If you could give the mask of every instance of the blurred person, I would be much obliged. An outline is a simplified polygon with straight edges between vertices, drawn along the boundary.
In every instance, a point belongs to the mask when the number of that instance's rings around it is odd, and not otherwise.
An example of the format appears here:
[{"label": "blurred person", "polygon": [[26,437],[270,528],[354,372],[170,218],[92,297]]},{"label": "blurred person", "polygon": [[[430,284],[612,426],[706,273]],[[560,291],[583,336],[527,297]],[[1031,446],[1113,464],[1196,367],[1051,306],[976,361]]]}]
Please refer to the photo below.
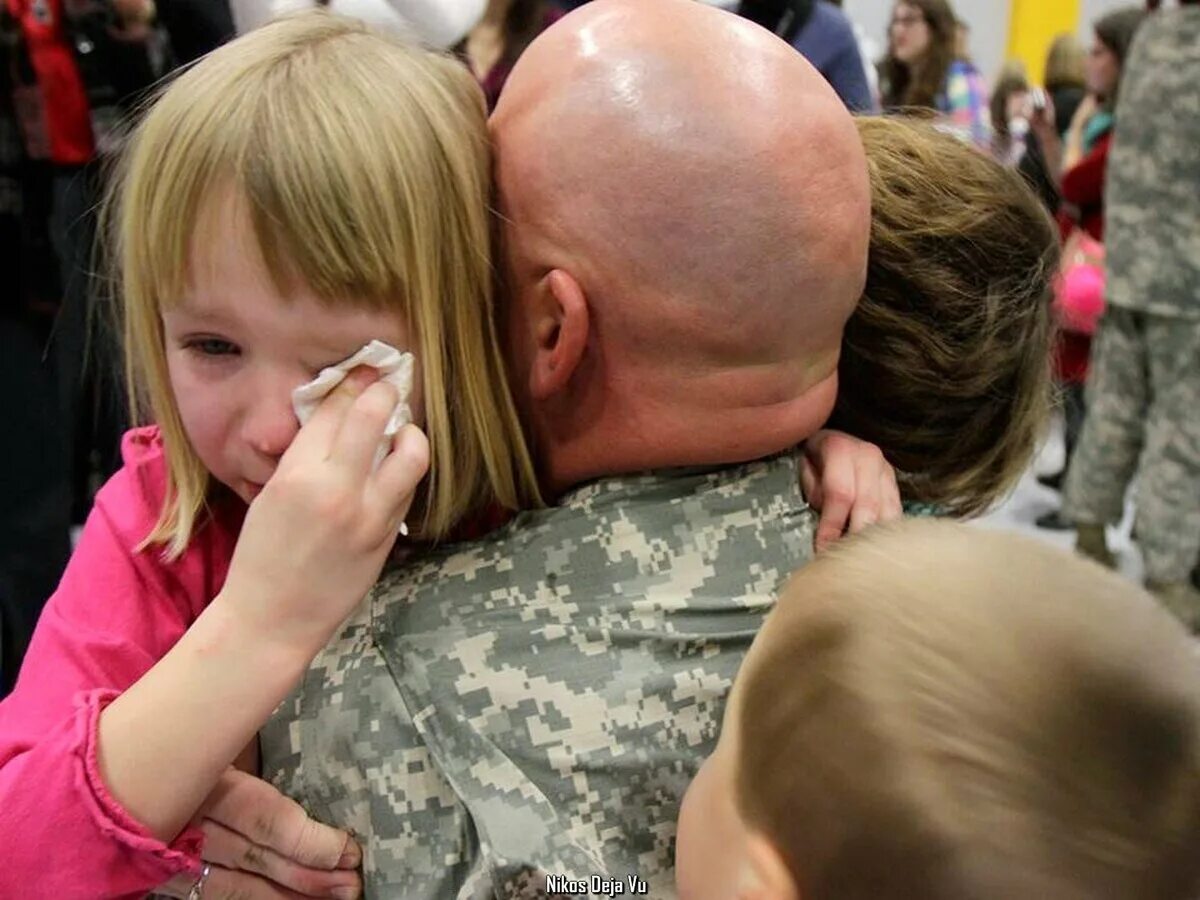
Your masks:
[{"label": "blurred person", "polygon": [[971,56],[970,51],[970,43],[971,31],[969,23],[960,18],[956,18],[955,25],[955,51],[958,58],[961,59],[969,60]]},{"label": "blurred person", "polygon": [[[1033,115],[1031,124],[1048,174],[1060,197],[1058,219],[1064,244],[1071,244],[1076,229],[1102,246],[1104,238],[1106,176],[1124,61],[1144,14],[1139,8],[1129,7],[1101,16],[1094,24],[1094,41],[1086,62],[1087,97],[1079,104],[1064,142],[1057,133],[1058,112],[1051,101]],[[1084,391],[1092,348],[1092,337],[1085,332],[1065,328],[1061,331],[1056,358],[1056,375],[1063,391],[1065,463],[1062,471],[1048,476],[1042,481],[1052,487],[1060,486],[1069,468],[1085,419]],[[1057,509],[1037,517],[1037,526],[1055,530],[1069,529],[1070,523]]]},{"label": "blurred person", "polygon": [[50,174],[45,163],[29,159],[19,131],[12,78],[24,61],[9,24],[0,43],[0,271],[4,271],[5,287],[0,293],[0,382],[7,386],[4,405],[7,436],[0,448],[0,698],[10,691],[43,604],[52,592],[69,555],[69,464],[62,436],[52,363],[43,351],[59,294],[58,268],[47,232]]},{"label": "blurred person", "polygon": [[458,46],[458,52],[465,57],[483,90],[489,112],[494,109],[508,75],[520,54],[539,34],[563,16],[563,10],[550,0],[489,0],[483,17]]},{"label": "blurred person", "polygon": [[853,27],[838,4],[817,0],[742,0],[737,9],[739,14],[774,32],[800,52],[826,79],[851,111],[872,111],[875,107],[875,100],[867,75],[867,71]]},{"label": "blurred person", "polygon": [[957,19],[948,0],[899,0],[894,7],[889,29],[889,50],[881,66],[884,109],[922,109],[934,111],[946,129],[984,150],[990,149],[991,127],[988,109],[988,93],[983,78],[971,62],[959,54],[957,47]]},{"label": "blurred person", "polygon": [[[851,23],[859,49],[859,54],[865,69],[872,99],[872,108],[876,110],[880,108],[881,99],[878,70],[875,63],[881,54],[878,42],[870,36],[858,21],[847,12],[847,17]],[[845,11],[843,0],[828,0],[835,6]]]},{"label": "blurred person", "polygon": [[[160,75],[171,58],[162,32],[153,21],[153,5],[146,0],[121,0],[112,4],[79,0],[7,0],[3,5],[6,68],[23,162],[20,174],[21,240],[5,249],[15,257],[9,269],[9,296],[29,310],[32,301],[56,314],[48,334],[28,319],[9,326],[21,329],[8,362],[8,376],[23,387],[13,395],[14,417],[26,423],[35,446],[11,448],[0,507],[0,530],[9,536],[0,576],[15,579],[5,600],[25,613],[9,616],[5,668],[9,676],[19,663],[31,628],[61,571],[70,523],[85,518],[96,473],[103,477],[118,465],[118,441],[124,420],[117,348],[103,296],[92,276],[94,212],[104,158],[119,144],[120,119],[130,111],[138,93]],[[43,271],[46,259],[54,259],[53,279]],[[54,401],[54,412],[43,408],[46,401],[47,391]],[[66,526],[60,506],[66,500]],[[26,364],[24,379],[15,370]],[[35,539],[44,550],[30,548]]]},{"label": "blurred person", "polygon": [[456,45],[480,20],[488,0],[230,0],[233,19],[238,34],[243,34],[271,20],[288,14],[316,8],[325,8],[333,13],[358,19],[384,31],[411,36],[432,47],[447,48]]},{"label": "blurred person", "polygon": [[164,0],[157,8],[157,16],[170,37],[172,50],[177,64],[184,65],[190,63],[234,37],[236,32],[229,0]]},{"label": "blurred person", "polygon": [[[1065,33],[1057,36],[1049,48],[1045,62],[1044,89],[1054,112],[1056,133],[1065,138],[1079,106],[1086,95],[1085,64],[1082,46],[1075,34]],[[1059,381],[1064,425],[1064,462],[1059,471],[1037,475],[1039,484],[1060,491],[1071,449],[1076,445],[1084,414],[1084,400],[1079,365],[1068,366],[1068,372],[1075,372],[1077,377]],[[1036,131],[1032,131],[1027,137],[1027,152],[1019,167],[1053,213],[1057,213],[1062,201],[1058,186],[1058,178],[1049,172],[1042,147]],[[1042,516],[1043,526],[1061,528],[1065,526],[1057,512],[1053,511]],[[1062,351],[1078,359],[1091,348],[1081,345]],[[1031,105],[1027,115],[1031,125],[1037,112]],[[1061,340],[1067,343],[1077,339],[1065,334]]]},{"label": "blurred person", "polygon": [[1063,33],[1054,39],[1047,53],[1044,69],[1043,85],[1051,100],[1055,113],[1055,129],[1060,136],[1066,136],[1079,106],[1087,94],[1085,55],[1078,38],[1073,33]]},{"label": "blurred person", "polygon": [[1018,166],[1026,151],[1026,143],[1029,127],[1029,112],[1030,88],[1023,64],[1018,61],[1009,61],[1002,70],[993,88],[989,108],[993,128],[992,155],[1001,164],[1012,167]]},{"label": "blurred person", "polygon": [[1111,572],[1023,536],[975,529],[957,523],[923,520],[884,526],[843,542],[792,577],[753,643],[734,683],[717,746],[689,788],[680,813],[676,878],[680,900],[1017,900],[1192,900],[1200,895],[1200,666],[1191,636],[1139,589]]},{"label": "blurred person", "polygon": [[1111,563],[1104,527],[1122,518],[1126,488],[1137,471],[1136,534],[1143,553],[1147,586],[1189,625],[1200,629],[1200,592],[1188,579],[1200,553],[1200,320],[1200,250],[1197,246],[1200,198],[1200,4],[1191,2],[1152,14],[1133,43],[1117,110],[1117,132],[1112,152],[1107,202],[1108,309],[1098,328],[1084,427],[1065,485],[1064,515],[1077,525],[1077,549]]}]

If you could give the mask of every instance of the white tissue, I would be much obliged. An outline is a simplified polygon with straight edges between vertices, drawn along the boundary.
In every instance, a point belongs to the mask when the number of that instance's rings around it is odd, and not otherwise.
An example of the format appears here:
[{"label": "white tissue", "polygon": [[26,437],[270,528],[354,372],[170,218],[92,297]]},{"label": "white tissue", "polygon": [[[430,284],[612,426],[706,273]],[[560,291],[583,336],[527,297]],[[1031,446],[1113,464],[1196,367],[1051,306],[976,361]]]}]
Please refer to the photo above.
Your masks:
[{"label": "white tissue", "polygon": [[390,417],[373,462],[373,470],[379,466],[390,450],[394,436],[404,425],[412,422],[412,415],[408,400],[412,390],[414,367],[414,358],[411,353],[399,351],[385,342],[373,340],[347,359],[335,365],[323,369],[314,380],[294,390],[292,394],[293,409],[302,426],[308,421],[319,405],[322,399],[341,383],[349,372],[359,366],[368,366],[377,369],[382,380],[394,385],[398,394],[398,402]]}]

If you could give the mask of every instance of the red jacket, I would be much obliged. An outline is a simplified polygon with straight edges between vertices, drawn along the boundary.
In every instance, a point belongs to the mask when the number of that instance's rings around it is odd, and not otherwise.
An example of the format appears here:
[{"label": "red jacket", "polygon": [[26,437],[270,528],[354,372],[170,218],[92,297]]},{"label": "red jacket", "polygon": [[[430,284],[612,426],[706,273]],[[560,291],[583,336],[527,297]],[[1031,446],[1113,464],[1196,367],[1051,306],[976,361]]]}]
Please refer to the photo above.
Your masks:
[{"label": "red jacket", "polygon": [[[1104,225],[1104,191],[1107,163],[1113,134],[1110,129],[1095,144],[1087,155],[1063,175],[1061,188],[1062,202],[1057,218],[1063,242],[1077,226],[1099,241],[1103,241]],[[1056,358],[1056,373],[1060,382],[1081,383],[1086,380],[1092,339],[1085,335],[1065,331],[1060,334]]]},{"label": "red jacket", "polygon": [[[84,86],[73,52],[70,36],[65,26],[62,0],[5,0],[9,11],[18,24],[37,83],[37,103],[21,103],[21,124],[31,156],[41,156],[35,148],[44,145],[50,161],[60,165],[82,165],[93,159],[95,148],[88,102]],[[31,130],[45,133],[31,135]]]},{"label": "red jacket", "polygon": [[13,692],[0,705],[0,898],[52,897],[64,899],[139,898],[183,871],[199,872],[202,833],[190,825],[170,845],[157,839],[112,797],[98,769],[96,737],[100,711],[163,657],[222,587],[245,509],[233,501],[217,506],[179,560],[164,563],[157,549],[135,550],[157,520],[166,484],[166,462],[157,427],[127,432],[122,445],[124,467],[102,488],[59,587],[46,605]]}]

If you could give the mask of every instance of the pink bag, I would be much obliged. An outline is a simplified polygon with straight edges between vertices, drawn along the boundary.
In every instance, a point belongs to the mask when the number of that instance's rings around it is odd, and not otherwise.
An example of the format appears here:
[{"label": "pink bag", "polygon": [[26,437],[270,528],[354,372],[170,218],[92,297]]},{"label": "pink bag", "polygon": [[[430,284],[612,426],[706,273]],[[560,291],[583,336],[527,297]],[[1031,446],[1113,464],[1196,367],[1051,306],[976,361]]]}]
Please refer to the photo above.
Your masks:
[{"label": "pink bag", "polygon": [[1095,333],[1098,321],[1105,308],[1105,250],[1103,245],[1080,229],[1076,229],[1069,237],[1063,250],[1061,271],[1054,284],[1054,307],[1060,326],[1065,330],[1090,336]]}]

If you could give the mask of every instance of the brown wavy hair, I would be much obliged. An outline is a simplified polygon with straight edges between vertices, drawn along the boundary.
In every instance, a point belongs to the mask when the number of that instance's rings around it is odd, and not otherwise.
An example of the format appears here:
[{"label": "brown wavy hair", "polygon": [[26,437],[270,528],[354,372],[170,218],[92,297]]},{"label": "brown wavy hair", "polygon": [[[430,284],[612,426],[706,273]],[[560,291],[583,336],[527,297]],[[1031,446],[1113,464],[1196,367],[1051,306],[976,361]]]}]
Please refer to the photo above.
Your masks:
[{"label": "brown wavy hair", "polygon": [[895,57],[891,49],[881,64],[881,80],[884,86],[883,104],[886,108],[909,107],[935,108],[937,95],[941,92],[950,66],[956,58],[956,43],[958,20],[948,0],[901,0],[904,4],[917,8],[921,13],[930,30],[930,41],[920,73],[915,78],[910,66]]},{"label": "brown wavy hair", "polygon": [[898,118],[863,117],[856,120],[868,156],[873,210],[867,281],[863,297],[846,327],[839,369],[839,399],[830,425],[877,444],[900,473],[905,499],[933,504],[952,515],[981,513],[1010,490],[1030,461],[1047,420],[1052,397],[1050,363],[1054,331],[1049,300],[1051,280],[1058,266],[1058,241],[1047,213],[1019,175],[927,123]]}]

